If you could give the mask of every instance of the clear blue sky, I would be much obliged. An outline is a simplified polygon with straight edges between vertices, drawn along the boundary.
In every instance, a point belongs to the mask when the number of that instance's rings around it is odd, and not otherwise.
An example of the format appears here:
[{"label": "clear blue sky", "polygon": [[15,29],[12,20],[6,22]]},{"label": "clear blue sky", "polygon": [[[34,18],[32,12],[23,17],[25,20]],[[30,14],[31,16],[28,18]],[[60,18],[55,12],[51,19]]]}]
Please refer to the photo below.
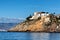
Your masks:
[{"label": "clear blue sky", "polygon": [[38,12],[39,11],[52,12],[60,13],[60,0],[0,0],[0,17],[4,17],[17,18],[25,18],[31,14],[34,14],[32,13],[37,11]]}]

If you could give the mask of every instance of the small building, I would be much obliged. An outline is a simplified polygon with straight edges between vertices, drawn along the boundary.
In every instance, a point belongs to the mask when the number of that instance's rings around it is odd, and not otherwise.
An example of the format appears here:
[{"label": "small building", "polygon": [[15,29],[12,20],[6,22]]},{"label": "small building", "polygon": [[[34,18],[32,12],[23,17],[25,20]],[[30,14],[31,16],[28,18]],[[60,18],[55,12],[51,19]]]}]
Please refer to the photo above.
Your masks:
[{"label": "small building", "polygon": [[46,12],[34,12],[34,16],[33,14],[32,18],[30,18],[30,20],[34,19],[38,19],[38,18],[43,16],[47,16],[50,15]]}]

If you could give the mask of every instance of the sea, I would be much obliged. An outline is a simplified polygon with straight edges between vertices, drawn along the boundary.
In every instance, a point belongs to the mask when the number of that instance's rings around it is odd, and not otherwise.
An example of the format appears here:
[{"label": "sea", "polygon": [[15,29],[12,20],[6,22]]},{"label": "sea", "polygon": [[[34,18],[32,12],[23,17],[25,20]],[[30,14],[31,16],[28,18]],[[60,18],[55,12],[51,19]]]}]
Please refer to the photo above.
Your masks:
[{"label": "sea", "polygon": [[45,33],[39,32],[41,33],[37,32],[0,32],[0,40],[60,40],[60,33]]}]

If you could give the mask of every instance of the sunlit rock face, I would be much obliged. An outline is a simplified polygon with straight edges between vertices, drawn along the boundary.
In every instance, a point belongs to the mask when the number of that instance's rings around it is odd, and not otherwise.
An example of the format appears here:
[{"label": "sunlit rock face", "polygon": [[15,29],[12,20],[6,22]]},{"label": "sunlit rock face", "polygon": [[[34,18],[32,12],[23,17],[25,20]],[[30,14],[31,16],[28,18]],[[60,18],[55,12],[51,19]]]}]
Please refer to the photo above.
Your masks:
[{"label": "sunlit rock face", "polygon": [[[58,28],[57,29],[57,24],[56,20],[57,20],[55,16],[50,14],[47,14],[43,13],[46,15],[42,16],[40,15],[39,19],[37,16],[37,19],[33,18],[33,21],[32,19],[30,20],[26,20],[23,22],[8,30],[9,31],[21,31],[28,32],[26,31],[31,32],[56,32]],[[37,15],[35,12],[34,16],[35,18],[35,15]],[[42,14],[41,11],[40,14]],[[60,27],[59,25],[58,27]],[[33,17],[33,16],[32,15],[32,17]]]}]

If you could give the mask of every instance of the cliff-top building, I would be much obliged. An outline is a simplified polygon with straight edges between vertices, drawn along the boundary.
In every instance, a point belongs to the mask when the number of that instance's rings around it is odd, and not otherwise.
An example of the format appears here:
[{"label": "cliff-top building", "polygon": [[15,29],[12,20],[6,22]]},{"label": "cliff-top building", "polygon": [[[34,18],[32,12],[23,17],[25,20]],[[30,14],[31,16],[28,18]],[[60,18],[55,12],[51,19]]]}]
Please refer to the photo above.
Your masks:
[{"label": "cliff-top building", "polygon": [[38,19],[40,17],[44,16],[48,16],[49,15],[48,12],[34,12],[34,16],[33,14],[32,18],[30,18],[30,20],[34,19]]}]

